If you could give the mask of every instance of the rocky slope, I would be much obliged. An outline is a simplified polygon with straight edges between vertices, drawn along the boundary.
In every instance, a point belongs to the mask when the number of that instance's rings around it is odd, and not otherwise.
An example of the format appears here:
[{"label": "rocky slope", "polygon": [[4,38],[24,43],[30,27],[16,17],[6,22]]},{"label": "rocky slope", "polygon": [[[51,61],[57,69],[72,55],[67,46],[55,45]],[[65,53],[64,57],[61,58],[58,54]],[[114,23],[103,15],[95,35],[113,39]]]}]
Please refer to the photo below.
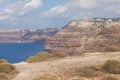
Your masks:
[{"label": "rocky slope", "polygon": [[52,36],[54,34],[58,31],[58,29],[54,29],[50,28],[51,29],[39,30],[25,29],[26,30],[14,29],[6,29],[0,30],[0,43],[25,43],[34,42],[38,42]]},{"label": "rocky slope", "polygon": [[105,19],[100,18],[102,19],[95,18],[97,19],[84,19],[71,21],[69,24],[64,27],[58,32],[53,36],[51,38],[47,39],[46,43],[45,48],[52,52],[63,52],[70,55],[82,53],[89,52],[95,52],[110,51],[108,50],[115,51],[119,51],[120,49],[120,20],[119,18],[109,19],[111,18]]}]

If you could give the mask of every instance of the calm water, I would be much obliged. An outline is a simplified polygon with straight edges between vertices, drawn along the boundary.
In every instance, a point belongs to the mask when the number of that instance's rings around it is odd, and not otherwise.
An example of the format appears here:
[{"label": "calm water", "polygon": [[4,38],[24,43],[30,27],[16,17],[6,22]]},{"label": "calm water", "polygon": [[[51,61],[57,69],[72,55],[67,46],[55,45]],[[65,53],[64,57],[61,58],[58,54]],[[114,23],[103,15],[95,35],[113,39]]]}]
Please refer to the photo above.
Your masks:
[{"label": "calm water", "polygon": [[44,49],[44,42],[39,42],[41,43],[0,43],[0,59],[6,59],[10,62],[12,63],[16,63],[26,60],[29,56],[34,55],[38,52],[42,51],[46,51]]}]

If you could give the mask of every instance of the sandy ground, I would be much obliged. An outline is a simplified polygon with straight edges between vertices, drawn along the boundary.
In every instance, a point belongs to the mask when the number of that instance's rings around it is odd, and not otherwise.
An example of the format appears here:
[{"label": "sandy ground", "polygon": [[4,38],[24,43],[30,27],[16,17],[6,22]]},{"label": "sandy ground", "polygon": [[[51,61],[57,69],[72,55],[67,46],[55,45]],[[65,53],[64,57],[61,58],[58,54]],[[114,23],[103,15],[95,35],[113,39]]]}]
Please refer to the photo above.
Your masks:
[{"label": "sandy ground", "polygon": [[34,77],[38,75],[43,75],[47,73],[54,74],[62,69],[66,69],[72,67],[78,67],[76,66],[82,67],[90,65],[103,64],[105,64],[103,63],[107,60],[117,59],[115,60],[120,60],[120,52],[116,52],[114,53],[86,53],[85,55],[73,57],[65,57],[67,58],[51,61],[46,61],[38,63],[29,63],[21,62],[23,63],[14,64],[20,72],[15,78],[14,80],[29,80]]}]

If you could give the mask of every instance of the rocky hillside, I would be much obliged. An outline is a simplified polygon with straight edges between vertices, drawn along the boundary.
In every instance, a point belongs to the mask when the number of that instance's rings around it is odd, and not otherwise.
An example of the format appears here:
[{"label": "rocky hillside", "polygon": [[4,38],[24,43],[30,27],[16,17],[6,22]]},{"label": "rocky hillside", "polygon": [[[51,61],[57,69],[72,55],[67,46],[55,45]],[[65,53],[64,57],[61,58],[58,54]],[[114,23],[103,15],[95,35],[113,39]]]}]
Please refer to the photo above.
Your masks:
[{"label": "rocky hillside", "polygon": [[54,29],[50,28],[51,29],[39,30],[25,29],[26,30],[12,29],[8,29],[0,30],[0,43],[25,43],[34,42],[38,42],[52,36],[54,34],[58,31],[58,29]]},{"label": "rocky hillside", "polygon": [[112,51],[120,51],[120,19],[118,18],[110,19],[112,18],[105,19],[101,19],[95,18],[93,19],[86,19],[76,20],[72,21],[64,27],[58,32],[53,36],[46,41],[46,43],[45,48],[51,51],[52,52],[63,52],[70,55],[82,53],[89,52],[95,52]]}]

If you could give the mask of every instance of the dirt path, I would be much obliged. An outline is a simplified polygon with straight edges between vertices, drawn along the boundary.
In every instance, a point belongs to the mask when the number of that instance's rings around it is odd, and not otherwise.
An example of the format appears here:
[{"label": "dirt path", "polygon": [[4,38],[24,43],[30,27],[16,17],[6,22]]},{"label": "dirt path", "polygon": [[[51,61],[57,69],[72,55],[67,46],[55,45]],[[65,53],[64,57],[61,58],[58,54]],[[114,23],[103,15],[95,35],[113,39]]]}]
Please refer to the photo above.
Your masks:
[{"label": "dirt path", "polygon": [[80,57],[81,56],[75,57],[69,57],[62,59],[52,61],[48,61],[37,63],[30,63],[32,64],[25,63],[21,63],[15,64],[15,65],[20,72],[16,77],[14,80],[29,80],[31,78],[36,76],[37,75],[43,75],[47,73],[53,74],[64,68],[66,69],[72,67],[76,67],[78,66],[83,67],[89,65],[103,64],[106,60],[113,59],[115,59],[120,60],[120,52],[115,52],[117,53],[88,53]]}]

